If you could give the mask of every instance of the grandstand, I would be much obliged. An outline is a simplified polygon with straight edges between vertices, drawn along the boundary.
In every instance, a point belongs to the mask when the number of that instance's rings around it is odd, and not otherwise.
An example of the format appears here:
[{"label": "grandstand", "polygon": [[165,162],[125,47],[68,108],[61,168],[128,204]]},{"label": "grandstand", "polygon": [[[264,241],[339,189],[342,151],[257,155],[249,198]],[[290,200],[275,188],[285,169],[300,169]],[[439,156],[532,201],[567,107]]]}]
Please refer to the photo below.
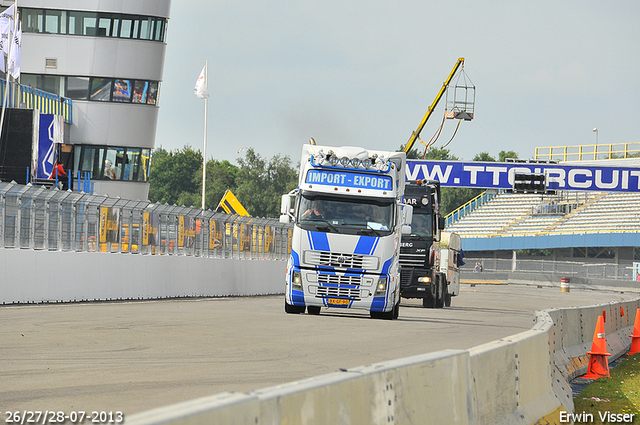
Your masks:
[{"label": "grandstand", "polygon": [[468,262],[462,269],[468,279],[476,262],[481,262],[485,271],[501,272],[525,272],[537,274],[548,273],[550,269],[565,276],[598,277],[617,280],[636,280],[640,267],[640,193],[592,192],[560,192],[556,195],[518,194],[505,192],[497,194],[472,211],[447,226],[446,230],[460,234]]},{"label": "grandstand", "polygon": [[[463,247],[470,261],[488,259],[540,259],[557,261],[580,262],[584,264],[609,264],[619,267],[617,274],[635,278],[640,269],[640,192],[559,191],[553,194],[518,194],[494,190],[487,191],[447,216],[446,230],[458,233],[462,238]],[[608,152],[602,159],[589,157],[572,163],[605,163],[609,166],[615,166],[623,163],[640,168],[637,158],[615,159],[614,153]],[[566,157],[567,148],[563,148],[562,151]],[[596,146],[592,151],[600,153]],[[632,155],[638,156],[637,148]],[[551,153],[556,148],[547,148]]]},{"label": "grandstand", "polygon": [[640,228],[640,193],[619,193],[593,192],[589,193],[569,192],[561,192],[555,195],[525,194],[513,194],[504,192],[497,195],[468,214],[448,226],[447,230],[459,233],[463,237],[490,237],[532,235],[545,235],[566,233],[638,232]]}]

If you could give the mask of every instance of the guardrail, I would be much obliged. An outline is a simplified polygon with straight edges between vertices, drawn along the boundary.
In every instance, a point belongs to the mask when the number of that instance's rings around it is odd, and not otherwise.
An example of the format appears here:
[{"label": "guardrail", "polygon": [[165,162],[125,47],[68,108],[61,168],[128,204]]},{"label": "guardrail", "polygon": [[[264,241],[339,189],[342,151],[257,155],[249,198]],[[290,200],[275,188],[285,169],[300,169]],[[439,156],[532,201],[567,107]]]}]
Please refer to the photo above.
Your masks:
[{"label": "guardrail", "polygon": [[300,424],[331,425],[339,423],[368,424],[470,424],[477,425],[551,423],[561,423],[563,412],[573,413],[573,396],[568,380],[585,372],[589,357],[586,351],[590,348],[598,315],[606,314],[606,331],[611,361],[624,353],[630,344],[630,334],[640,299],[585,307],[547,310],[536,313],[536,324],[530,330],[467,350],[447,350],[359,367],[247,393],[223,393],[132,415],[126,418],[129,425],[177,425],[203,423]]},{"label": "guardrail", "polygon": [[0,182],[0,248],[13,248],[56,251],[131,253],[146,255],[168,255],[223,258],[287,260],[290,251],[291,224],[281,224],[278,220],[225,214],[196,208],[129,200],[69,191],[62,191],[55,188],[48,189],[42,186]]},{"label": "guardrail", "polygon": [[624,264],[603,263],[596,260],[591,262],[579,261],[557,261],[537,259],[521,259],[475,258],[471,256],[464,259],[466,264],[461,267],[461,272],[469,274],[474,271],[476,263],[480,263],[482,267],[482,273],[472,273],[477,277],[493,273],[519,273],[523,275],[554,275],[573,278],[609,280],[635,282],[640,271],[640,262]]},{"label": "guardrail", "polygon": [[542,147],[535,147],[534,160],[557,161],[573,161],[598,160],[628,158],[636,158],[640,157],[640,142],[635,142],[631,143],[597,144],[564,146]]},{"label": "guardrail", "polygon": [[[28,86],[21,85],[10,81],[7,100],[7,107],[14,108],[38,109],[42,113],[49,114],[62,115],[65,122],[71,124],[73,121],[73,115],[72,100],[68,98],[63,97]],[[4,99],[6,88],[6,81],[0,79],[0,102]]]},{"label": "guardrail", "polygon": [[484,204],[496,196],[496,193],[489,193],[485,191],[450,213],[445,216],[445,227],[451,225],[473,211],[477,208]]}]

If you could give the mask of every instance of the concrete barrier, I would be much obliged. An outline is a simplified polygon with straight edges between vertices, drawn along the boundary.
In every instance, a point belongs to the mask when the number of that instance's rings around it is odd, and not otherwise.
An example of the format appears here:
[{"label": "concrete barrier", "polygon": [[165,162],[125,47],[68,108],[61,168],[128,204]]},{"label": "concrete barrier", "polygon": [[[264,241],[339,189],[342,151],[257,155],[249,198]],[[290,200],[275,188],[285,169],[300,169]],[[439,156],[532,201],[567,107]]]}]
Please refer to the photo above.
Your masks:
[{"label": "concrete barrier", "polygon": [[0,249],[0,304],[112,300],[158,299],[164,298],[263,295],[283,293],[286,262],[269,260],[249,260],[172,256],[140,255],[136,254],[41,251],[13,249]]},{"label": "concrete barrier", "polygon": [[191,425],[215,423],[278,424],[309,424],[326,425],[339,423],[394,424],[506,424],[559,423],[561,411],[573,412],[572,392],[568,380],[585,371],[580,362],[590,348],[597,317],[605,310],[607,317],[606,327],[608,347],[614,358],[624,353],[630,345],[630,334],[640,300],[627,301],[577,308],[547,310],[536,313],[536,324],[530,330],[467,350],[448,350],[360,367],[242,394],[226,393],[132,415],[127,418],[127,425]]}]

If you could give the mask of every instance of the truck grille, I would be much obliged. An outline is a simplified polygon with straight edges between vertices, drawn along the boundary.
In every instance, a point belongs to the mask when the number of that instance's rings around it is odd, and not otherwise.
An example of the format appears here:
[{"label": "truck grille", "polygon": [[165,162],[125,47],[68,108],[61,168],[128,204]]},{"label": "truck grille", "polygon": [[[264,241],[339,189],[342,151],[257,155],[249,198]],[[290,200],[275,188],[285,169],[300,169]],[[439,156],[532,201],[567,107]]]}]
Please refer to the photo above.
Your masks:
[{"label": "truck grille", "polygon": [[317,288],[316,295],[318,297],[335,297],[352,298],[356,300],[360,300],[360,289],[356,288],[336,287],[320,286]]},{"label": "truck grille", "polygon": [[340,285],[344,284],[349,285],[360,285],[362,282],[362,276],[343,276],[323,274],[318,274],[318,282],[322,284],[336,284]]},{"label": "truck grille", "polygon": [[411,285],[413,278],[413,269],[408,269],[406,270],[401,270],[400,279],[400,285],[401,289],[408,287]]},{"label": "truck grille", "polygon": [[401,251],[399,259],[400,266],[413,267],[424,267],[426,256],[423,254],[418,254],[404,253]]},{"label": "truck grille", "polygon": [[378,268],[378,258],[374,256],[370,256],[357,254],[350,254],[322,251],[306,251],[304,260],[307,264],[311,265],[328,267],[354,269],[365,270],[374,270]]}]

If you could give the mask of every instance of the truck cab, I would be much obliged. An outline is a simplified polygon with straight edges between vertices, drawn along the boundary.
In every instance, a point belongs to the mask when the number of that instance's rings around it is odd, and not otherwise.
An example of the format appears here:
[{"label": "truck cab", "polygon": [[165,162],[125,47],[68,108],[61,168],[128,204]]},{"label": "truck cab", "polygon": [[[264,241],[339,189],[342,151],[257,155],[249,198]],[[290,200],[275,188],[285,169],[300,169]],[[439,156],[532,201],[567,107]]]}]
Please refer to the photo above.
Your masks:
[{"label": "truck cab", "polygon": [[404,192],[405,156],[403,152],[374,151],[356,147],[336,147],[304,145],[298,187],[282,198],[280,222],[294,222],[291,241],[291,255],[287,265],[285,279],[285,312],[290,313],[302,313],[319,314],[323,307],[335,309],[367,309],[373,318],[394,319],[398,317],[400,298],[400,274],[399,257],[401,232],[410,230],[404,223],[402,197]]},{"label": "truck cab", "polygon": [[[413,207],[413,214],[410,234],[402,235],[400,256],[401,272],[401,297],[406,298],[417,298],[422,299],[424,307],[428,308],[449,306],[451,302],[451,297],[457,295],[458,290],[449,285],[450,280],[446,271],[442,270],[442,265],[450,260],[448,249],[441,246],[441,236],[444,225],[444,218],[440,215],[441,202],[440,185],[439,181],[423,180],[407,181],[405,186],[404,203]],[[459,241],[459,236],[455,235],[452,239]],[[447,258],[442,259],[445,249]]]}]

